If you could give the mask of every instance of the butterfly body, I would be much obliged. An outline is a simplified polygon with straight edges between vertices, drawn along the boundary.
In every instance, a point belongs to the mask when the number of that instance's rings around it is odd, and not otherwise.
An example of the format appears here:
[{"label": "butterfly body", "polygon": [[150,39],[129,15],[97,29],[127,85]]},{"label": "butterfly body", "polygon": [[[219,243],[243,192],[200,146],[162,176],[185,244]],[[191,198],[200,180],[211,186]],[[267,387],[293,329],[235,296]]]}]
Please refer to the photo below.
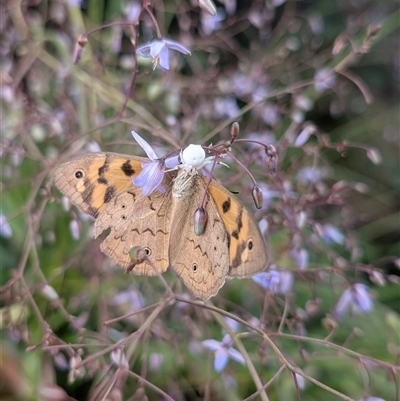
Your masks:
[{"label": "butterfly body", "polygon": [[266,247],[257,224],[248,211],[236,197],[212,179],[205,197],[204,206],[208,216],[207,223],[201,235],[196,235],[194,231],[194,215],[201,202],[207,187],[208,179],[199,174],[190,175],[184,169],[166,172],[162,183],[165,193],[156,190],[148,196],[143,196],[140,188],[134,186],[132,181],[142,170],[142,163],[151,160],[115,153],[94,153],[75,157],[60,165],[55,172],[55,183],[62,193],[83,211],[95,218],[95,237],[99,236],[105,230],[110,228],[110,232],[101,245],[102,251],[112,258],[115,263],[129,270],[132,265],[130,250],[137,245],[144,249],[156,270],[146,262],[136,264],[132,270],[134,274],[150,276],[165,272],[169,268],[175,271],[195,296],[205,300],[215,295],[224,283],[226,278],[247,277],[266,269],[268,263]]}]

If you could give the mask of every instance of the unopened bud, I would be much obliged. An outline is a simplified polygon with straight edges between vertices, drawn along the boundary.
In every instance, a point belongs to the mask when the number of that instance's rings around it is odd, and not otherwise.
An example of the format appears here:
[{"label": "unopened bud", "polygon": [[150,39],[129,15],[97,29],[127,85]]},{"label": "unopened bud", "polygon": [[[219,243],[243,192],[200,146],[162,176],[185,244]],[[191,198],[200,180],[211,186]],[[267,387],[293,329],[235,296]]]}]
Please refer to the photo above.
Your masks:
[{"label": "unopened bud", "polygon": [[236,139],[239,134],[240,130],[239,124],[238,122],[234,122],[231,126],[230,134],[231,134],[232,139],[231,143],[232,142]]},{"label": "unopened bud", "polygon": [[76,65],[80,60],[83,53],[83,51],[86,46],[88,42],[88,38],[87,35],[80,35],[77,40],[75,46],[73,57],[73,64]]},{"label": "unopened bud", "polygon": [[143,263],[146,259],[148,255],[148,251],[147,253],[146,250],[139,246],[135,246],[130,249],[129,253],[132,263],[131,263],[125,268],[125,272],[126,274],[133,270],[134,267],[139,264]]},{"label": "unopened bud", "polygon": [[375,148],[371,148],[367,150],[367,157],[376,165],[380,164],[382,158],[380,152]]},{"label": "unopened bud", "polygon": [[208,215],[206,211],[203,207],[199,207],[196,211],[194,215],[194,230],[196,235],[199,236],[203,234],[205,230],[208,218]]},{"label": "unopened bud", "polygon": [[265,150],[267,157],[267,164],[271,174],[274,175],[275,175],[277,167],[278,160],[278,156],[275,147],[272,145],[267,145],[265,149]]},{"label": "unopened bud", "polygon": [[376,36],[379,32],[382,26],[381,24],[375,24],[370,28],[368,36],[371,37],[372,37]]},{"label": "unopened bud", "polygon": [[255,205],[257,209],[261,209],[263,205],[263,195],[262,191],[259,186],[255,185],[252,189],[252,195]]},{"label": "unopened bud", "polygon": [[342,34],[337,37],[334,43],[332,51],[332,55],[335,56],[339,55],[343,50],[346,44],[347,38],[346,36]]}]

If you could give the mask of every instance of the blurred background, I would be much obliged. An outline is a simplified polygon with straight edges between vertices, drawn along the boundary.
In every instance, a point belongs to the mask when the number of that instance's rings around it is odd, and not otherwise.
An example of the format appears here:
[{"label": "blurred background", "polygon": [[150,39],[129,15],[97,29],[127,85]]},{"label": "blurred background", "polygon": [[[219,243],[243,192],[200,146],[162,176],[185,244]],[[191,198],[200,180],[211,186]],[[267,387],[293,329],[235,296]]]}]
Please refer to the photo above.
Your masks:
[{"label": "blurred background", "polygon": [[[199,1],[150,2],[91,0],[10,0],[1,4],[1,88],[0,333],[0,398],[6,400],[290,400],[399,400],[400,292],[399,35],[400,16],[399,1],[329,0]],[[93,221],[64,199],[52,183],[54,167],[74,154],[109,151],[146,156],[129,133],[134,129],[161,155],[192,143],[207,145],[230,140],[230,125],[238,120],[241,132],[231,151],[252,173],[264,195],[264,206],[257,211],[251,196],[252,184],[244,168],[227,157],[228,168],[219,165],[213,176],[248,205],[266,238],[273,270],[258,279],[230,280],[206,306],[194,299],[172,272],[164,277],[179,298],[170,301],[160,279],[127,275],[100,251],[101,239],[93,239]],[[151,59],[136,55],[135,48],[158,39],[174,40],[191,51],[191,56],[170,48],[169,70],[164,71]],[[275,177],[269,173],[263,144],[272,144],[280,155]],[[81,56],[78,65],[72,64],[77,52]],[[229,355],[225,365],[218,357]]]}]

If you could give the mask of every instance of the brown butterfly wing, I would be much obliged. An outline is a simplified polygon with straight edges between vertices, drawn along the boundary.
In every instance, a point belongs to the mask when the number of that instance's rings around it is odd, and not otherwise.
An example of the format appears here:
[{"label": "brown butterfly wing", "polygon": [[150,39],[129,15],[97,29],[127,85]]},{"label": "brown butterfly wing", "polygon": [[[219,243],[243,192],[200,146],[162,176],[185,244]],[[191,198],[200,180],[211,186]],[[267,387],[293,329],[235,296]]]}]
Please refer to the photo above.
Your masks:
[{"label": "brown butterfly wing", "polygon": [[142,247],[157,270],[153,269],[151,265],[146,262],[135,265],[131,270],[134,274],[152,276],[166,271],[169,265],[168,248],[171,203],[169,197],[157,191],[147,197],[142,197],[140,188],[134,188],[117,196],[98,217],[95,224],[95,236],[100,235],[105,229],[110,228],[110,232],[101,245],[102,251],[113,259],[115,263],[125,268],[132,268],[132,262],[129,252],[134,246]]},{"label": "brown butterfly wing", "polygon": [[77,206],[84,212],[95,218],[104,210],[109,202],[119,194],[124,192],[133,187],[132,179],[137,176],[142,169],[141,163],[147,159],[114,153],[93,153],[76,156],[58,166],[55,171],[54,177],[54,181],[59,190]]},{"label": "brown butterfly wing", "polygon": [[[168,266],[168,241],[164,241],[168,234],[168,224],[164,212],[168,207],[168,203],[163,203],[163,195],[156,190],[153,196],[144,198],[141,194],[141,190],[133,186],[132,180],[142,170],[141,163],[149,159],[114,153],[92,153],[74,157],[62,164],[56,169],[54,177],[56,185],[62,193],[72,201],[76,206],[96,219],[95,228],[96,237],[106,229],[111,228],[110,232],[101,245],[102,251],[111,257],[117,265],[127,268],[132,262],[128,252],[134,246],[141,246],[149,249],[150,257],[158,270],[165,271]],[[133,270],[134,274],[149,275],[156,274],[153,268],[145,263],[135,266]],[[164,183],[164,188],[168,187],[172,175],[167,174]],[[162,209],[157,211],[155,207]]]},{"label": "brown butterfly wing", "polygon": [[268,263],[268,255],[265,242],[257,224],[249,212],[238,198],[214,180],[213,179],[209,187],[209,191],[221,217],[227,232],[229,239],[229,267],[228,278],[243,278],[251,276],[267,269]]},{"label": "brown butterfly wing", "polygon": [[[208,221],[204,233],[198,237],[194,231],[194,213],[199,206],[205,189],[205,178],[197,175],[191,177],[184,191],[177,198],[173,193],[171,220],[171,231],[169,247],[170,267],[180,276],[184,283],[195,296],[204,300],[214,296],[223,285],[229,268],[228,236],[223,223],[213,200],[208,194],[204,207],[208,215]],[[178,184],[174,183],[174,188]]]}]

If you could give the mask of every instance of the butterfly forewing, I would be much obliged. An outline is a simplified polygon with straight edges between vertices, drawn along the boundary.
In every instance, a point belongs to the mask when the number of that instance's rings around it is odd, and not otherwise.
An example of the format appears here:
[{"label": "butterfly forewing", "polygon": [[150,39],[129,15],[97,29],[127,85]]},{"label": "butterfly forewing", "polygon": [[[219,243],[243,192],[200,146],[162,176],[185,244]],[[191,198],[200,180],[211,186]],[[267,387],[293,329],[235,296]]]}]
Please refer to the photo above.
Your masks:
[{"label": "butterfly forewing", "polygon": [[55,174],[55,183],[61,192],[83,211],[96,218],[106,207],[109,202],[119,194],[133,187],[132,179],[138,175],[142,168],[140,164],[148,159],[113,153],[95,153],[80,155],[75,157],[57,167]]}]

